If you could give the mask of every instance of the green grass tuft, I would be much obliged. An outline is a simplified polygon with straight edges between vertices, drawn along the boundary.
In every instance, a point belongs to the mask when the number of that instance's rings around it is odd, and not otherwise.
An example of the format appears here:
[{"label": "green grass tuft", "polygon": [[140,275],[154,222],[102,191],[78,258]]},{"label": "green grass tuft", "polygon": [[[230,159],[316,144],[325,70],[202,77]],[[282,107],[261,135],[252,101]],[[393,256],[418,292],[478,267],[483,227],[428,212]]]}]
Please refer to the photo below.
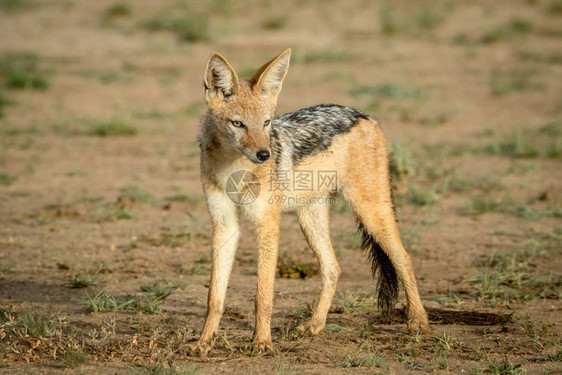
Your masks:
[{"label": "green grass tuft", "polygon": [[407,146],[403,144],[397,143],[393,143],[389,148],[389,166],[390,172],[393,178],[399,180],[414,174],[413,157],[413,153],[411,149]]},{"label": "green grass tuft", "polygon": [[80,274],[76,275],[68,281],[68,285],[72,288],[86,288],[91,286],[96,285],[98,277],[101,271],[105,268],[105,262],[100,262],[97,269],[92,276],[82,277]]},{"label": "green grass tuft", "polygon": [[342,367],[346,368],[349,367],[385,367],[385,362],[383,357],[378,355],[368,355],[370,356],[358,357],[347,356],[343,363],[342,362]]},{"label": "green grass tuft", "polygon": [[49,337],[53,335],[57,329],[56,325],[57,321],[55,316],[51,315],[47,315],[39,312],[34,312],[26,307],[22,312],[18,319],[18,321],[23,330],[25,334],[35,338]]},{"label": "green grass tuft", "polygon": [[288,18],[286,15],[274,15],[269,17],[264,20],[261,26],[265,29],[268,30],[279,30],[285,28],[286,24],[287,24]]},{"label": "green grass tuft", "polygon": [[183,202],[193,204],[201,203],[205,201],[205,197],[201,195],[195,194],[178,194],[170,196],[169,196],[165,198],[166,201],[173,202]]},{"label": "green grass tuft", "polygon": [[129,220],[134,218],[135,214],[125,208],[118,208],[114,210],[113,210],[106,215],[105,219],[108,220],[112,221],[119,220]]},{"label": "green grass tuft", "polygon": [[121,3],[116,3],[108,7],[104,12],[104,19],[109,20],[117,18],[127,17],[131,15],[132,14],[132,10],[129,4],[128,3],[120,2]]},{"label": "green grass tuft", "polygon": [[559,289],[562,285],[562,275],[547,273],[539,275],[534,275],[528,272],[533,269],[529,262],[532,255],[521,252],[517,255],[505,253],[495,253],[488,257],[482,264],[477,274],[468,279],[468,280],[474,288],[473,294],[480,299],[488,299],[494,304],[500,301],[518,301],[531,300],[541,298],[560,298],[560,294]]},{"label": "green grass tuft", "polygon": [[526,371],[520,367],[520,365],[513,364],[509,362],[507,358],[500,361],[489,359],[488,362],[488,367],[484,371],[485,374],[502,375],[522,375],[526,374]]},{"label": "green grass tuft", "polygon": [[4,54],[0,59],[0,82],[9,89],[36,90],[46,90],[49,86],[49,82],[45,71],[39,68],[39,58],[35,53],[21,52],[10,52]]},{"label": "green grass tuft", "polygon": [[208,20],[203,16],[188,15],[180,16],[174,16],[167,14],[160,14],[148,20],[144,24],[144,28],[149,31],[168,31],[174,33],[178,39],[178,40],[186,42],[197,42],[208,41],[210,38],[208,27]]},{"label": "green grass tuft", "polygon": [[7,173],[2,172],[1,174],[0,172],[0,185],[6,186],[10,186],[11,185],[17,180],[17,176],[12,175]]},{"label": "green grass tuft", "polygon": [[13,101],[7,98],[1,87],[0,90],[0,118],[4,117],[4,107],[8,105],[13,104]]},{"label": "green grass tuft", "polygon": [[20,12],[28,9],[32,7],[33,4],[28,0],[0,0],[0,11],[9,14]]},{"label": "green grass tuft", "polygon": [[72,350],[68,350],[61,356],[61,360],[65,366],[65,367],[69,369],[73,369],[78,367],[86,362],[87,358],[87,354],[82,351]]},{"label": "green grass tuft", "polygon": [[396,34],[404,29],[404,27],[399,21],[394,10],[386,6],[382,6],[379,11],[379,21],[381,25],[381,32],[385,34],[390,35]]},{"label": "green grass tuft", "polygon": [[412,203],[417,206],[429,206],[433,205],[438,202],[439,198],[440,198],[436,191],[432,189],[428,189],[417,185],[412,185],[409,190],[409,198]]},{"label": "green grass tuft", "polygon": [[546,362],[562,362],[562,349],[558,349],[556,353],[544,356],[539,356],[534,359],[535,361]]},{"label": "green grass tuft", "polygon": [[124,199],[128,201],[132,201],[147,204],[151,203],[155,201],[154,195],[147,190],[137,186],[132,185],[124,188],[120,189],[120,193],[119,198]]},{"label": "green grass tuft", "polygon": [[465,214],[473,216],[476,216],[488,213],[497,212],[504,212],[507,207],[513,206],[513,200],[508,197],[501,199],[501,200],[491,196],[488,194],[483,194],[481,195],[477,195],[472,197],[470,201],[465,208]]},{"label": "green grass tuft", "polygon": [[534,27],[531,21],[519,18],[515,18],[504,24],[500,25],[493,28],[484,33],[480,41],[485,44],[500,42],[510,41],[518,37],[529,34],[533,29]]},{"label": "green grass tuft", "polygon": [[547,8],[547,10],[548,14],[557,15],[561,15],[562,13],[562,0],[551,0],[548,5]]},{"label": "green grass tuft", "polygon": [[352,93],[355,95],[365,95],[376,96],[385,98],[389,98],[400,99],[409,98],[418,99],[422,97],[422,91],[416,88],[412,88],[402,87],[392,83],[384,83],[379,85],[371,86],[365,86],[354,89]]},{"label": "green grass tuft", "polygon": [[514,132],[506,133],[503,135],[502,139],[497,142],[490,145],[487,150],[489,154],[517,158],[534,158],[539,156],[539,149],[536,144],[529,142],[530,137],[526,136],[522,131],[512,131]]},{"label": "green grass tuft", "polygon": [[124,120],[114,119],[106,122],[102,122],[96,123],[91,126],[90,133],[92,135],[102,137],[125,136],[132,136],[137,134],[137,129]]},{"label": "green grass tuft", "polygon": [[135,375],[193,375],[197,374],[200,370],[200,365],[196,364],[192,364],[184,366],[175,366],[171,367],[167,364],[165,365],[161,363],[153,364],[146,367],[139,367],[131,364],[125,363],[125,365],[129,371]]},{"label": "green grass tuft", "polygon": [[495,96],[506,96],[517,92],[533,90],[544,90],[544,84],[536,79],[536,72],[531,70],[506,70],[494,69],[491,73],[489,82],[491,94]]},{"label": "green grass tuft", "polygon": [[108,293],[104,289],[92,297],[86,292],[87,301],[85,303],[91,312],[112,312],[122,310],[136,301],[132,298],[128,298],[124,301],[118,302],[116,298]]},{"label": "green grass tuft", "polygon": [[130,297],[128,298],[133,300],[131,304],[132,309],[147,314],[159,314],[161,311],[161,301],[165,298],[164,296],[148,295],[142,295],[144,296]]}]

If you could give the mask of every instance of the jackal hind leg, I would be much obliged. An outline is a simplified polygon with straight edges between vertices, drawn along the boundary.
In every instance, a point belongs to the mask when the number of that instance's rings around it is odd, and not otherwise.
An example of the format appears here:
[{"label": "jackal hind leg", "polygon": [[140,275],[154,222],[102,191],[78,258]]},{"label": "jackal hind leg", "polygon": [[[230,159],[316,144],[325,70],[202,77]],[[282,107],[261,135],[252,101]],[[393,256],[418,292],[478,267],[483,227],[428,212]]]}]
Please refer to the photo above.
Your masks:
[{"label": "jackal hind leg", "polygon": [[302,230],[309,245],[318,259],[321,271],[322,283],[322,287],[317,307],[314,311],[310,320],[301,324],[297,329],[302,332],[309,332],[314,335],[318,334],[325,326],[328,312],[335,293],[338,280],[341,272],[331,242],[329,224],[329,212],[330,206],[327,204],[311,204],[301,208],[297,212],[298,220]]},{"label": "jackal hind leg", "polygon": [[410,257],[404,248],[400,238],[399,231],[391,201],[382,199],[372,194],[366,196],[360,192],[355,192],[353,198],[352,206],[365,230],[380,246],[390,260],[398,275],[404,287],[407,301],[408,328],[413,331],[419,330],[425,332],[429,330],[429,323],[427,314],[421,302],[418,290],[412,262]]}]

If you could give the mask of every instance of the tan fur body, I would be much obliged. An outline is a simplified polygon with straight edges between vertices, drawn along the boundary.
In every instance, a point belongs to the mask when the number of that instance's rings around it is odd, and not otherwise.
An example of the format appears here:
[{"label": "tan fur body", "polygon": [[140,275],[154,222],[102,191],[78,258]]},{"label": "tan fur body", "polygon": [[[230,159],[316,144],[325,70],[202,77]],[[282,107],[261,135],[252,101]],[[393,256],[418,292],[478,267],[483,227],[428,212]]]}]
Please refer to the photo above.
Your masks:
[{"label": "tan fur body", "polygon": [[[301,191],[294,188],[294,171],[333,171],[337,176],[337,188],[351,205],[361,223],[382,247],[394,266],[405,288],[408,305],[409,328],[427,330],[428,326],[427,316],[419,298],[411,260],[401,244],[392,204],[385,139],[377,123],[365,117],[358,117],[354,123],[337,134],[330,133],[330,143],[318,151],[294,150],[298,146],[304,149],[309,145],[293,141],[293,155],[283,155],[283,144],[276,148],[272,146],[274,131],[268,128],[267,121],[273,119],[277,96],[287,69],[290,50],[287,50],[260,69],[248,82],[240,82],[229,63],[221,55],[213,54],[210,58],[206,74],[206,95],[210,110],[203,119],[200,139],[202,151],[201,164],[201,178],[213,225],[212,250],[212,272],[209,290],[207,318],[201,337],[192,349],[205,356],[211,348],[213,336],[217,330],[224,306],[224,299],[239,235],[238,214],[246,215],[256,227],[258,243],[258,277],[255,304],[256,315],[254,339],[254,349],[261,350],[272,349],[271,330],[271,319],[279,237],[279,220],[282,211],[296,211],[300,226],[308,243],[319,260],[322,277],[322,290],[317,307],[309,321],[299,326],[299,330],[317,334],[324,328],[328,311],[335,292],[340,270],[330,239],[328,198],[333,192],[333,186]],[[238,206],[226,195],[225,186],[230,175],[238,170],[248,170],[258,177],[262,187],[260,195],[250,204]],[[283,200],[277,199],[282,192],[266,188],[269,184],[277,182],[279,171],[284,171],[289,178],[286,190],[282,191]],[[272,157],[262,161],[259,152],[269,152]]]}]

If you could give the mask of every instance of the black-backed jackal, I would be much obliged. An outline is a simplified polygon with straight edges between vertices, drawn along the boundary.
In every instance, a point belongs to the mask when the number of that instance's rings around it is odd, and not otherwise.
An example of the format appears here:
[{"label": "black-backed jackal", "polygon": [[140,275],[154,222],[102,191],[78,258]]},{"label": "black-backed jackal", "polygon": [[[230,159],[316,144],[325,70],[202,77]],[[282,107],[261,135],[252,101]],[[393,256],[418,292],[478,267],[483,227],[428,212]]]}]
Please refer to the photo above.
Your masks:
[{"label": "black-backed jackal", "polygon": [[[299,325],[299,330],[317,334],[324,328],[328,311],[335,292],[340,270],[329,235],[329,197],[336,189],[345,197],[355,213],[374,276],[378,279],[378,304],[383,314],[390,313],[398,297],[398,280],[403,283],[407,301],[408,328],[416,330],[428,331],[428,319],[419,297],[412,263],[401,242],[393,208],[385,139],[377,123],[365,115],[351,108],[337,105],[319,105],[287,114],[279,118],[274,117],[277,99],[289,65],[291,50],[287,49],[262,67],[248,81],[241,81],[228,61],[221,54],[213,53],[209,58],[204,79],[208,111],[203,117],[199,140],[201,148],[201,179],[213,227],[212,242],[212,270],[208,296],[208,310],[201,337],[192,347],[194,352],[205,355],[209,352],[222,315],[225,296],[239,236],[238,214],[245,214],[256,227],[258,246],[258,270],[253,347],[259,351],[272,349],[271,320],[278,252],[280,215],[282,211],[295,210],[302,230],[310,247],[318,258],[322,277],[322,287],[318,304],[309,321]],[[261,193],[243,202],[232,199],[226,187],[232,175],[240,171],[250,174],[255,179],[234,185],[242,195],[253,192],[253,182],[261,183]],[[328,184],[312,183],[312,189],[297,189],[296,175],[301,171],[312,172],[313,177],[323,171],[330,171],[337,177]],[[283,186],[281,190],[272,188],[275,184]]]}]

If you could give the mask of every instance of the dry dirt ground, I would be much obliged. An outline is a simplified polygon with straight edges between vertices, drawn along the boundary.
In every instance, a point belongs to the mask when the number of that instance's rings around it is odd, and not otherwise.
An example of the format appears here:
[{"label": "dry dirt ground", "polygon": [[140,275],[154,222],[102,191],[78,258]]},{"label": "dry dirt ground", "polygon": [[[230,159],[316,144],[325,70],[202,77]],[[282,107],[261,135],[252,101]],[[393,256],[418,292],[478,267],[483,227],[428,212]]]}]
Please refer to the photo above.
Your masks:
[{"label": "dry dirt ground", "polygon": [[[562,374],[561,268],[562,208],[562,2],[558,0],[373,2],[367,1],[248,1],[82,1],[0,0],[0,373],[75,373],[192,374],[245,373],[299,374],[372,373]],[[403,240],[412,255],[424,304],[431,312],[432,332],[426,335],[408,334],[398,309],[393,321],[382,321],[375,306],[374,286],[356,234],[353,215],[341,199],[333,206],[332,235],[343,272],[326,330],[316,337],[301,336],[294,328],[309,315],[321,288],[316,263],[299,230],[294,214],[285,215],[282,223],[281,262],[276,285],[273,323],[274,353],[252,353],[249,346],[253,330],[253,296],[256,279],[256,250],[251,227],[245,227],[228,291],[227,309],[210,358],[189,357],[187,346],[196,339],[204,319],[209,267],[210,224],[199,182],[198,119],[203,112],[202,83],[205,61],[213,49],[227,55],[243,77],[289,45],[293,50],[292,64],[280,98],[279,114],[313,104],[333,102],[357,107],[381,122],[391,147],[397,209]]]}]

